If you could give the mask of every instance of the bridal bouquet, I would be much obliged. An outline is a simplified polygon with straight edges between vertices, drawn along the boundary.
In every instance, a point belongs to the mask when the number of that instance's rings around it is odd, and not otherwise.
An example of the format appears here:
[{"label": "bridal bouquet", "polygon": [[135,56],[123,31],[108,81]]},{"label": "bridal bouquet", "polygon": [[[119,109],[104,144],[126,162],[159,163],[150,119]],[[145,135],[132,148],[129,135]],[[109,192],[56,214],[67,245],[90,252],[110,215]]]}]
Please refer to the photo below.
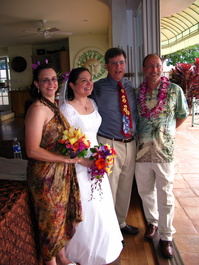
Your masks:
[{"label": "bridal bouquet", "polygon": [[86,156],[88,148],[90,147],[90,141],[86,139],[86,135],[81,132],[81,128],[76,129],[74,126],[73,126],[68,129],[63,131],[63,133],[62,138],[58,140],[62,154],[66,155],[67,154],[72,158],[78,157],[82,157]]},{"label": "bridal bouquet", "polygon": [[108,175],[112,172],[111,168],[112,168],[114,161],[115,156],[116,158],[116,153],[114,149],[109,146],[111,145],[106,144],[104,145],[100,144],[99,146],[94,146],[94,148],[89,148],[92,154],[89,159],[94,161],[92,165],[89,170],[90,176],[91,174],[91,180],[95,182],[91,185],[91,199],[93,199],[93,195],[94,189],[98,189],[99,191],[100,196],[102,196],[103,192],[102,193],[101,183],[105,173],[109,174]]}]

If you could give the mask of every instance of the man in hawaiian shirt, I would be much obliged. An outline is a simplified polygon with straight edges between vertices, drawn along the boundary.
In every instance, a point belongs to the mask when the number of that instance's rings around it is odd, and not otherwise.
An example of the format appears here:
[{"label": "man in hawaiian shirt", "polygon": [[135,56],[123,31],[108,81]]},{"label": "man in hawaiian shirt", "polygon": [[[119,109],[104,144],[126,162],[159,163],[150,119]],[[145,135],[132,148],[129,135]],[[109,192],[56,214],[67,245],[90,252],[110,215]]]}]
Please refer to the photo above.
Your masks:
[{"label": "man in hawaiian shirt", "polygon": [[138,125],[137,146],[137,152],[135,174],[139,193],[142,200],[145,216],[148,223],[147,229],[145,233],[145,237],[150,240],[156,235],[157,230],[159,230],[160,241],[159,242],[161,251],[164,257],[169,258],[173,258],[172,234],[176,232],[172,224],[174,213],[174,204],[173,185],[175,172],[174,171],[174,140],[176,128],[182,124],[189,114],[187,103],[182,89],[177,85],[169,82],[167,78],[162,76],[163,68],[161,58],[155,54],[150,54],[144,58],[143,65],[143,72],[145,76],[144,81],[137,90],[137,97],[139,117]]}]

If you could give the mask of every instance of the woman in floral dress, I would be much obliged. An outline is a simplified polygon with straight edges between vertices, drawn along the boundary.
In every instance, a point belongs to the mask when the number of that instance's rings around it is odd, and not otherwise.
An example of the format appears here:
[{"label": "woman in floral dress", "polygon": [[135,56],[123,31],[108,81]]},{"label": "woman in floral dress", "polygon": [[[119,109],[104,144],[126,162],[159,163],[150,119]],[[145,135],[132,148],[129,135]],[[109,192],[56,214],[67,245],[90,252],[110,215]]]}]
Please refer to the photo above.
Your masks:
[{"label": "woman in floral dress", "polygon": [[56,148],[57,138],[61,137],[63,130],[69,128],[69,124],[57,107],[55,101],[55,95],[58,88],[58,84],[57,75],[54,69],[47,64],[37,66],[33,73],[33,84],[31,94],[37,100],[30,106],[25,119],[25,133],[26,151],[29,158],[27,173],[27,180],[31,195],[34,204],[35,212],[38,224],[40,245],[42,255],[46,265],[64,265],[75,264],[65,256],[64,248],[73,236],[77,226],[82,219],[81,212],[81,205],[79,189],[74,164],[81,161],[78,158],[72,159],[59,153]]}]

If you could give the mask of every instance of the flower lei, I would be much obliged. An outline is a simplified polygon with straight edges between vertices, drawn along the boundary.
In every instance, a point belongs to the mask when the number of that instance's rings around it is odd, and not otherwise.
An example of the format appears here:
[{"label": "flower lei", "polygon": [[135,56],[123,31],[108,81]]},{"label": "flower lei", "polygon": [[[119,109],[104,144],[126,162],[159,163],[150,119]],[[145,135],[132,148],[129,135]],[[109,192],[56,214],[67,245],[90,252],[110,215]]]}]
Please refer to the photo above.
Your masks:
[{"label": "flower lei", "polygon": [[156,118],[158,114],[162,111],[162,106],[167,102],[165,101],[167,94],[169,82],[167,77],[163,76],[161,78],[161,83],[159,87],[157,98],[157,102],[156,106],[151,109],[148,108],[146,104],[146,100],[147,84],[147,78],[145,78],[143,83],[141,84],[139,93],[138,98],[139,103],[140,107],[140,111],[141,115],[142,116],[148,119],[153,118],[151,117]]}]

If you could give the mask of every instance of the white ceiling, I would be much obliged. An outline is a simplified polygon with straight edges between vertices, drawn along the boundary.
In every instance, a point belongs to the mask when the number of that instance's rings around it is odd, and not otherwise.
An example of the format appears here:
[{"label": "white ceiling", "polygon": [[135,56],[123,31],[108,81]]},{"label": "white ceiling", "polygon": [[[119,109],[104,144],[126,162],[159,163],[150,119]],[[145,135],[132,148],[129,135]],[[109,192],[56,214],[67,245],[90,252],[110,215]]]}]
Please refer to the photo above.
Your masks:
[{"label": "white ceiling", "polygon": [[53,34],[51,38],[46,40],[42,35],[25,31],[36,31],[41,25],[40,20],[43,19],[47,20],[46,27],[50,28],[55,27],[63,31],[72,32],[73,36],[81,35],[102,34],[107,34],[108,30],[109,9],[107,5],[97,0],[0,0],[0,47],[6,47],[6,46],[30,44],[34,45],[58,40],[66,38],[68,34],[60,34],[60,32]]},{"label": "white ceiling", "polygon": [[[72,36],[89,35],[96,35],[100,34],[104,35],[108,33],[108,27],[110,15],[108,6],[104,3],[110,0],[0,0],[0,47],[31,44],[34,45],[48,43],[64,39],[69,36],[63,32],[72,32]],[[191,0],[160,0],[161,5],[161,19],[175,14],[180,12],[190,6],[195,1]],[[51,38],[45,39],[43,35],[35,33],[37,28],[41,26],[40,19],[47,19],[46,28],[58,28],[62,32],[57,32],[51,35]]]}]

